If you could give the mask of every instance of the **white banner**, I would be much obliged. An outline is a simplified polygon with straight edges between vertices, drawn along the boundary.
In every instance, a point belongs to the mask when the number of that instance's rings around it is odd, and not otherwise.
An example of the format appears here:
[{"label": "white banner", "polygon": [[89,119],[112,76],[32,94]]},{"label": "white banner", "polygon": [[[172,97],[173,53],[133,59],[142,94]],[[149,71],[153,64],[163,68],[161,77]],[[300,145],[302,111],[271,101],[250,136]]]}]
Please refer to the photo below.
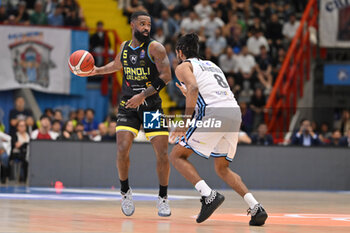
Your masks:
[{"label": "white banner", "polygon": [[71,75],[67,63],[71,48],[71,30],[67,29],[63,29],[39,27],[9,26],[0,26],[0,91],[19,88],[29,88],[43,92],[54,93],[69,94],[70,90],[70,85]]},{"label": "white banner", "polygon": [[350,1],[346,0],[320,0],[320,11],[319,22],[320,42],[321,47],[346,47],[350,48]]}]

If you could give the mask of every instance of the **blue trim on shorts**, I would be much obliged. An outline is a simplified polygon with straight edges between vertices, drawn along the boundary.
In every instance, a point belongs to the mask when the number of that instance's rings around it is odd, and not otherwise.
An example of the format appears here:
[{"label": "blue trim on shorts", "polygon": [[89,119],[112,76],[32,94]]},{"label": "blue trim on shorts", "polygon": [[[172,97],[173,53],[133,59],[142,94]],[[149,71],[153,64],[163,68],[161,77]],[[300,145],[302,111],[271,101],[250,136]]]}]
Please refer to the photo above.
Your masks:
[{"label": "blue trim on shorts", "polygon": [[209,159],[209,157],[194,149],[186,143],[184,147],[188,149],[190,149],[198,155],[204,158]]},{"label": "blue trim on shorts", "polygon": [[229,154],[227,153],[218,153],[212,152],[210,155],[215,158],[224,157],[225,157],[226,160],[230,162],[231,162],[234,160],[232,159],[227,156]]}]

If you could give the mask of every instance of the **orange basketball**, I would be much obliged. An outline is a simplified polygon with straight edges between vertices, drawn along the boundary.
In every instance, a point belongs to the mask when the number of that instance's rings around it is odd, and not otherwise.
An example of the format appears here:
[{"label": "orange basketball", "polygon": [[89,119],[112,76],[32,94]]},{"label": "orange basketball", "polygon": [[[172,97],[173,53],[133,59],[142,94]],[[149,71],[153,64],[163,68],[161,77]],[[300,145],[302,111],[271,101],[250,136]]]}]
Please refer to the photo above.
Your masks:
[{"label": "orange basketball", "polygon": [[71,54],[71,55],[68,62],[69,63],[69,67],[72,72],[77,75],[80,74],[87,74],[91,72],[91,71],[94,67],[94,59],[92,55],[87,51],[83,50],[78,50]]}]

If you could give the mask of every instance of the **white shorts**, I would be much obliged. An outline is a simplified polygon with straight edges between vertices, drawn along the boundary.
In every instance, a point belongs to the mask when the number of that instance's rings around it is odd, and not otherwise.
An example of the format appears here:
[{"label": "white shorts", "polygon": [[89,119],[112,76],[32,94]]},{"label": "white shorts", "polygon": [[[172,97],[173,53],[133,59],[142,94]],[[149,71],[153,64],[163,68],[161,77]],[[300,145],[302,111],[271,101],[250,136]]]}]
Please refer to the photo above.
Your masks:
[{"label": "white shorts", "polygon": [[[220,129],[207,129],[192,127],[186,132],[187,143],[183,137],[178,143],[180,145],[192,150],[197,154],[203,157],[208,159],[210,156],[215,157],[225,157],[228,161],[232,162],[236,152],[240,127],[241,123],[241,113],[239,107],[237,108],[232,108],[228,110],[226,109],[224,114],[216,109],[211,110],[206,109],[205,117],[204,115],[201,120],[204,121],[208,120],[210,118],[214,118],[222,121],[222,125]],[[197,114],[196,119],[200,118]]]}]

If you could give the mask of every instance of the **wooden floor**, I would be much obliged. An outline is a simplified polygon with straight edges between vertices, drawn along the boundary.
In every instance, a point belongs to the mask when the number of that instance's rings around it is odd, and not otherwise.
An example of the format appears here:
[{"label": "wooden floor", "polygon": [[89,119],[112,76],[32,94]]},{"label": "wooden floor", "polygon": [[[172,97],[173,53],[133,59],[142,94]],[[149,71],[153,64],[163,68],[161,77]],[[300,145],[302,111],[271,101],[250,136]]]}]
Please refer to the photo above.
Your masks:
[{"label": "wooden floor", "polygon": [[220,233],[224,232],[261,233],[325,232],[329,233],[338,232],[350,232],[350,192],[298,192],[276,191],[256,191],[252,193],[263,205],[270,215],[264,227],[252,227],[248,226],[249,217],[246,213],[247,206],[239,196],[231,191],[222,191],[226,198],[222,206],[214,213],[210,219],[201,224],[195,223],[195,217],[200,208],[199,195],[193,190],[170,190],[170,196],[172,211],[172,216],[167,218],[158,217],[155,205],[156,191],[152,190],[134,190],[136,210],[132,217],[125,217],[120,210],[120,196],[117,190],[97,189],[67,189],[59,190],[43,188],[7,187],[0,187],[0,232],[173,232]]}]

